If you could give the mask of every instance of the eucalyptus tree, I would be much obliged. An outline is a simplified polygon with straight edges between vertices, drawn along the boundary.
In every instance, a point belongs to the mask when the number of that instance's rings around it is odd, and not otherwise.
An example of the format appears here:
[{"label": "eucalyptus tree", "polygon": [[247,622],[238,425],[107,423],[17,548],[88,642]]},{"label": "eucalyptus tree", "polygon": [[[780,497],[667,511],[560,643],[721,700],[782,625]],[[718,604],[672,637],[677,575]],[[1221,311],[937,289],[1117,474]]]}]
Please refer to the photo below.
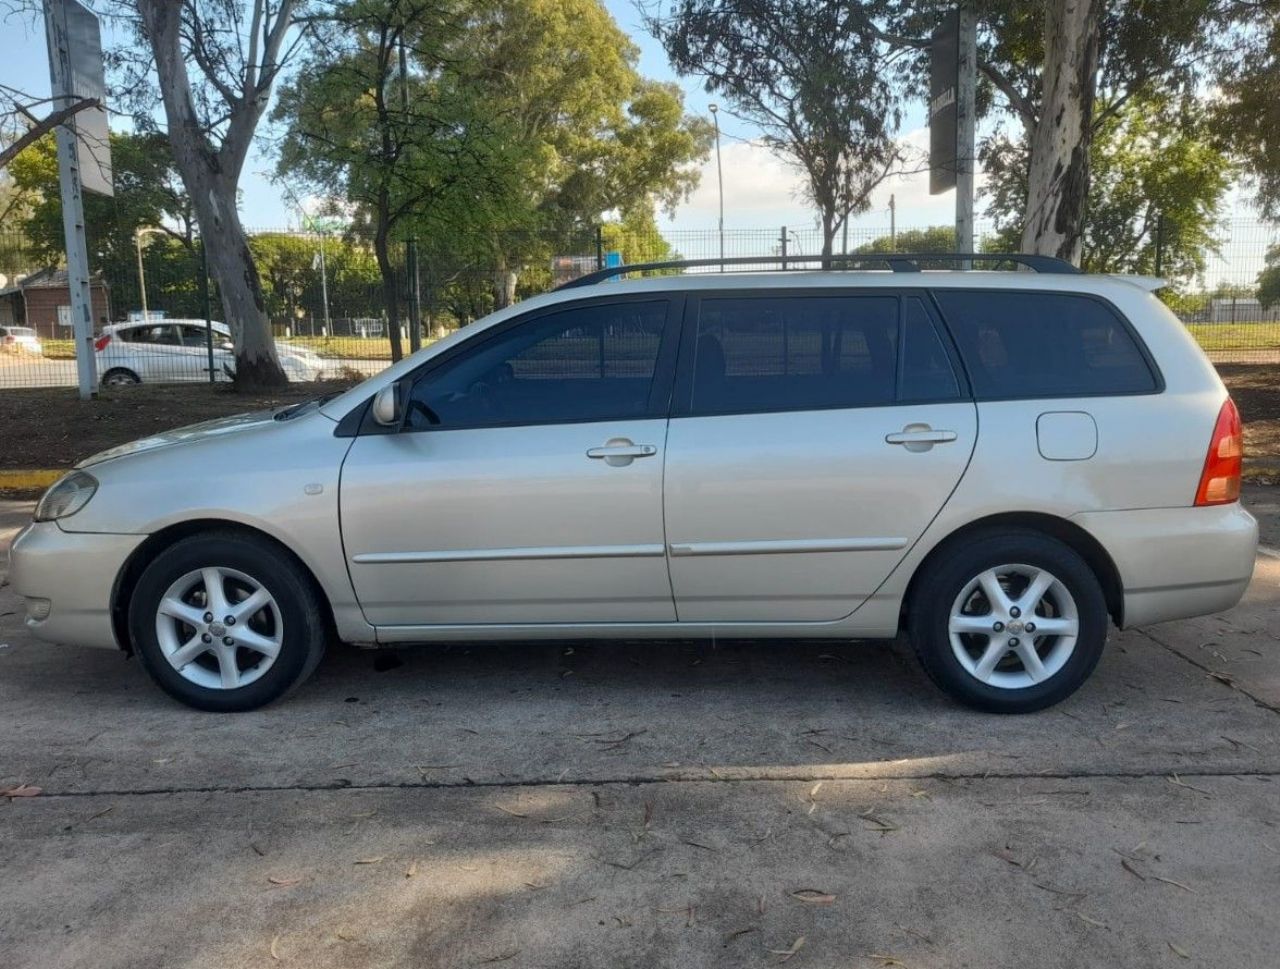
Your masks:
[{"label": "eucalyptus tree", "polygon": [[885,3],[850,0],[677,0],[668,7],[647,6],[645,21],[679,73],[702,78],[707,91],[722,97],[727,111],[759,129],[764,145],[804,174],[804,193],[819,211],[823,255],[832,254],[835,236],[848,218],[869,208],[871,192],[893,172],[903,156],[895,137],[901,122],[901,100],[892,87],[891,48],[876,23],[888,10]]}]

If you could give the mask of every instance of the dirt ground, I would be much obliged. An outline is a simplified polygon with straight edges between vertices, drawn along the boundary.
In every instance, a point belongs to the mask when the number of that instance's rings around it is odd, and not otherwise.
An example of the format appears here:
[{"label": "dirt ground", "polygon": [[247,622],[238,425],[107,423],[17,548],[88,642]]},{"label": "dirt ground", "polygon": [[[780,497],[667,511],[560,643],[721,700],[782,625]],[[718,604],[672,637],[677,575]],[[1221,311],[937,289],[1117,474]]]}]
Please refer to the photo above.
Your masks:
[{"label": "dirt ground", "polygon": [[[0,391],[0,459],[0,469],[41,469],[69,467],[89,454],[163,430],[231,414],[275,407],[344,388],[349,384],[309,382],[266,394],[241,394],[224,385],[191,384],[104,389],[96,402],[80,402],[71,389],[55,388]],[[1256,363],[1220,363],[1217,367],[1242,412],[1245,423],[1246,453],[1251,457],[1280,463],[1280,364]],[[17,434],[7,429],[22,428]]]},{"label": "dirt ground", "polygon": [[305,383],[262,394],[237,393],[228,386],[202,384],[141,386],[102,389],[96,401],[82,402],[70,388],[17,389],[0,392],[0,469],[44,469],[70,467],[77,461],[99,451],[167,429],[233,414],[277,407],[346,388],[346,383]]}]

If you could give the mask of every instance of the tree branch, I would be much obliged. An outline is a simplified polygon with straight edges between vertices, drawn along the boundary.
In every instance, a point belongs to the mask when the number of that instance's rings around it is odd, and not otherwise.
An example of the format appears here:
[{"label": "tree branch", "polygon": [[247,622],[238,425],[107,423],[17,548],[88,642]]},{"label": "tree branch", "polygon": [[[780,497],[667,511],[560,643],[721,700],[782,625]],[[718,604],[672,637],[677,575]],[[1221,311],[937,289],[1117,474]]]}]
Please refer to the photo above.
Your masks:
[{"label": "tree branch", "polygon": [[4,169],[17,155],[47,133],[65,122],[81,111],[94,107],[102,107],[101,101],[86,98],[53,112],[45,118],[36,122],[22,135],[11,144],[0,151],[0,169]]}]

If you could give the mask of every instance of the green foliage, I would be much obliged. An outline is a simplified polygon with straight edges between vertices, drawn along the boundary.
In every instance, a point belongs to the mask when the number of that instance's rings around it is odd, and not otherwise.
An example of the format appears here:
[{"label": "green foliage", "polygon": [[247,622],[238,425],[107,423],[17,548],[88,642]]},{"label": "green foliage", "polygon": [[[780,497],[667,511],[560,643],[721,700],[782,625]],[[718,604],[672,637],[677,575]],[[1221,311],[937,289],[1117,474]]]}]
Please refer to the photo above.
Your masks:
[{"label": "green foliage", "polygon": [[[140,227],[163,227],[190,244],[190,207],[175,171],[167,140],[163,136],[151,134],[136,135],[113,132],[110,137],[115,189],[114,199],[86,193],[84,203],[91,267],[97,272],[133,259],[134,231]],[[19,155],[10,166],[13,188],[29,200],[22,226],[36,255],[48,265],[60,263],[65,245],[55,139],[49,134]]]},{"label": "green foliage", "polygon": [[923,229],[910,229],[897,233],[896,241],[885,235],[856,248],[854,252],[858,254],[901,252],[923,253],[932,252],[955,252],[955,231],[953,226],[933,226]]},{"label": "green foliage", "polygon": [[[1095,134],[1091,152],[1092,176],[1086,211],[1083,268],[1090,272],[1155,273],[1157,246],[1163,247],[1161,274],[1174,280],[1191,281],[1203,272],[1206,256],[1215,246],[1218,209],[1232,182],[1234,166],[1210,133],[1205,110],[1194,103],[1164,96],[1134,97],[1114,112],[1109,112]],[[1017,245],[1025,196],[1026,144],[999,138],[987,147],[988,211],[996,220],[1000,243]]]},{"label": "green foliage", "polygon": [[1265,267],[1259,275],[1257,284],[1256,298],[1265,310],[1280,302],[1280,246],[1273,246],[1267,251]]}]

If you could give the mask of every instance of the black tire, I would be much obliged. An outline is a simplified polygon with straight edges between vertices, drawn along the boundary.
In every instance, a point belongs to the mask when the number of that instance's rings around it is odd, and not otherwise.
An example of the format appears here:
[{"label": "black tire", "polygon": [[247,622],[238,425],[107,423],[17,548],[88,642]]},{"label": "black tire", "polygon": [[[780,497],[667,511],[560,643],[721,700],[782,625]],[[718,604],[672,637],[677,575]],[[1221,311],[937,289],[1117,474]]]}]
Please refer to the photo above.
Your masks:
[{"label": "black tire", "polygon": [[100,382],[103,387],[135,385],[142,383],[140,377],[132,371],[125,368],[112,368],[103,375]]},{"label": "black tire", "polygon": [[[1101,657],[1108,631],[1108,614],[1104,595],[1097,577],[1086,561],[1069,546],[1042,533],[1027,529],[1000,529],[975,534],[942,550],[922,571],[909,603],[908,622],[911,641],[923,668],[937,686],[966,705],[988,712],[1007,714],[1030,713],[1050,706],[1073,694],[1091,674]],[[1061,668],[1040,683],[1018,688],[997,687],[981,681],[961,664],[952,646],[949,625],[953,605],[969,583],[986,570],[1009,564],[1022,564],[1046,570],[1055,576],[1073,599],[1078,620],[1077,644]]]},{"label": "black tire", "polygon": [[[196,709],[217,712],[250,711],[276,700],[303,682],[316,669],[327,641],[321,601],[313,582],[294,558],[266,539],[232,531],[209,531],[179,541],[156,556],[141,575],[129,602],[128,621],[132,643],[150,677],[169,695]],[[161,599],[172,584],[188,573],[209,567],[231,569],[251,577],[273,597],[283,623],[280,650],[273,663],[254,681],[242,687],[225,689],[204,687],[185,678],[167,661],[159,643],[156,618]]]}]

